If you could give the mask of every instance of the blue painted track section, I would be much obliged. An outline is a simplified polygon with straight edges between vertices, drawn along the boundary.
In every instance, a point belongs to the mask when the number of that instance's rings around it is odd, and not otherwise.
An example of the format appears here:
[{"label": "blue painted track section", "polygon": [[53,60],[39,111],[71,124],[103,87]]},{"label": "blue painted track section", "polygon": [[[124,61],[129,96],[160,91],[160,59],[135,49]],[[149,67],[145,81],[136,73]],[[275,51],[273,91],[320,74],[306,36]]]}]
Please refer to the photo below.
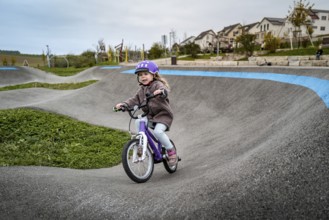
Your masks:
[{"label": "blue painted track section", "polygon": [[109,69],[119,69],[122,67],[120,66],[103,66],[99,68],[102,69],[106,69],[104,70]]},{"label": "blue painted track section", "polygon": [[15,67],[0,67],[0,71],[3,70],[17,70],[17,68]]},{"label": "blue painted track section", "polygon": [[[305,87],[315,92],[323,101],[329,109],[329,80],[326,80],[314,77],[293,75],[287,74],[265,73],[243,72],[223,72],[201,71],[177,70],[165,70],[165,69],[160,72],[163,75],[167,75],[190,76],[196,76],[219,77],[232,78],[249,79],[268,80],[273,81],[291,84]],[[124,71],[122,73],[134,74],[134,69],[130,70]]]}]

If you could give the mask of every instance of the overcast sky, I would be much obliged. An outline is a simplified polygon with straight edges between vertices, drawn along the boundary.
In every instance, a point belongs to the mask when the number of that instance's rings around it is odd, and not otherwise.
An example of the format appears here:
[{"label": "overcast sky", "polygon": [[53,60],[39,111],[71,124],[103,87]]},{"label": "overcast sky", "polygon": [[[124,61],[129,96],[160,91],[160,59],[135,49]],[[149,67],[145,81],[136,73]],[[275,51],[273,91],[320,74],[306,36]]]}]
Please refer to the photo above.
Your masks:
[{"label": "overcast sky", "polygon": [[[282,18],[287,16],[289,7],[294,5],[294,0],[231,0],[227,1],[213,0],[167,0],[163,1],[157,0],[0,0],[0,50],[17,50],[22,53],[33,54],[41,54],[49,46],[53,54],[59,55],[68,54],[80,54],[87,50],[95,50],[98,40],[103,39],[106,45],[116,46],[124,39],[124,46],[140,49],[144,45],[147,50],[156,42],[161,42],[161,35],[168,35],[172,31],[176,32],[177,43],[183,40],[185,36],[196,36],[202,32],[211,29],[217,32],[225,27],[236,23],[247,24],[260,21],[265,17],[273,17]],[[322,9],[329,10],[329,0],[306,1],[314,4],[314,9]]]}]

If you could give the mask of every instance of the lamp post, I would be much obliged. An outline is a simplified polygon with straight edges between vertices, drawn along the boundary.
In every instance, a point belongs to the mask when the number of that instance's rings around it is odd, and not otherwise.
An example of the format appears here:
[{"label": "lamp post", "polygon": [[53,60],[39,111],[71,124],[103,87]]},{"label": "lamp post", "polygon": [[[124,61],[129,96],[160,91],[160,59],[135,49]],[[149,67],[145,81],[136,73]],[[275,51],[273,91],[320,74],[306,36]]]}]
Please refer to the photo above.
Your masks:
[{"label": "lamp post", "polygon": [[293,50],[293,42],[292,44],[293,35],[292,28],[290,28],[289,37],[290,38],[291,50]]},{"label": "lamp post", "polygon": [[50,52],[49,45],[46,45],[47,49],[47,60],[48,68],[50,68]]},{"label": "lamp post", "polygon": [[216,50],[217,54],[217,59],[219,55],[219,36],[217,34],[217,52]]}]

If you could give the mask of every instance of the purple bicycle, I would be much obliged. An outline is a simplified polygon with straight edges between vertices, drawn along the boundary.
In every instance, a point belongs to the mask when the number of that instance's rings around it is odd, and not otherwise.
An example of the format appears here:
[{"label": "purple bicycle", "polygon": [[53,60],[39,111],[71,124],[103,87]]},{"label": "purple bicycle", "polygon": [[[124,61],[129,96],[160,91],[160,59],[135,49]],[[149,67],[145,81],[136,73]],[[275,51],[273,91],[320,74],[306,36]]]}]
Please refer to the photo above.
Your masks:
[{"label": "purple bicycle", "polygon": [[[120,109],[112,108],[116,111],[127,111],[132,119],[140,119],[139,126],[139,133],[135,135],[132,135],[132,140],[128,141],[124,146],[122,153],[122,161],[123,167],[125,171],[129,178],[137,183],[143,183],[149,180],[153,173],[154,168],[154,164],[160,163],[162,162],[164,166],[168,173],[173,173],[177,170],[178,162],[174,165],[170,166],[168,162],[168,155],[165,147],[156,139],[154,135],[148,127],[146,123],[147,122],[146,117],[149,112],[148,101],[156,96],[153,95],[149,95],[146,100],[146,103],[132,108],[125,106]],[[135,116],[136,112],[143,108],[147,110],[140,115]],[[170,140],[173,145],[176,151],[176,148],[172,140]],[[178,161],[182,160],[178,156]],[[130,125],[131,121],[130,119],[129,128],[130,132]]]}]

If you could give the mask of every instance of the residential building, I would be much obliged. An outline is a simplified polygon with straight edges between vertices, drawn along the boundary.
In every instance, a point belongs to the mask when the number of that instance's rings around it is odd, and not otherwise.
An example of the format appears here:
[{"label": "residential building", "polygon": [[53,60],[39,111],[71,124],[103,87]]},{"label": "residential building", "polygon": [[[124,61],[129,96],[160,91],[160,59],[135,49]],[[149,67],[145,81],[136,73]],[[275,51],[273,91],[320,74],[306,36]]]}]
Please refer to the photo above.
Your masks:
[{"label": "residential building", "polygon": [[199,45],[201,50],[206,52],[213,51],[215,47],[217,42],[217,38],[216,33],[212,30],[208,30],[201,33],[194,39],[194,43]]},{"label": "residential building", "polygon": [[235,47],[235,41],[236,37],[240,35],[242,32],[241,27],[243,26],[239,23],[225,27],[220,31],[217,33],[218,35],[219,40],[220,44],[220,48],[233,47]]},{"label": "residential building", "polygon": [[[239,23],[224,27],[224,28],[216,33],[212,30],[208,30],[201,33],[196,37],[193,36],[186,39],[180,43],[181,46],[191,42],[193,42],[199,45],[202,51],[214,51],[218,45],[222,50],[229,49],[236,46],[236,37],[242,33],[242,30],[250,34],[255,34],[256,38],[255,42],[258,44],[262,44],[264,41],[265,34],[270,33],[274,36],[279,38],[282,40],[290,41],[296,34],[295,28],[289,20],[288,17],[286,18],[264,17],[261,21],[246,25],[243,26]],[[325,35],[329,35],[329,10],[313,9],[309,11],[309,23],[313,29],[313,33],[309,34],[306,26],[300,27],[300,37],[305,38],[309,38],[313,37],[313,39]]]},{"label": "residential building", "polygon": [[327,35],[329,34],[329,10],[326,10],[312,9],[310,13],[310,16],[312,20],[312,24],[313,32],[312,36]]},{"label": "residential building", "polygon": [[285,26],[286,22],[286,19],[284,18],[278,18],[268,17],[264,17],[259,23],[257,27],[258,28],[258,32],[255,33],[256,35],[257,42],[261,44],[264,40],[265,34],[270,33],[274,36],[280,38],[285,38],[286,36],[287,30]]},{"label": "residential building", "polygon": [[194,42],[194,41],[196,37],[195,36],[191,36],[182,41],[179,45],[181,46],[185,46],[187,44]]},{"label": "residential building", "polygon": [[244,33],[256,35],[256,40],[255,38],[256,43],[262,44],[260,43],[262,42],[258,41],[258,34],[257,34],[259,31],[258,27],[259,23],[260,22],[256,22],[254,23],[253,23],[242,26],[242,30],[243,30],[246,32]]}]

